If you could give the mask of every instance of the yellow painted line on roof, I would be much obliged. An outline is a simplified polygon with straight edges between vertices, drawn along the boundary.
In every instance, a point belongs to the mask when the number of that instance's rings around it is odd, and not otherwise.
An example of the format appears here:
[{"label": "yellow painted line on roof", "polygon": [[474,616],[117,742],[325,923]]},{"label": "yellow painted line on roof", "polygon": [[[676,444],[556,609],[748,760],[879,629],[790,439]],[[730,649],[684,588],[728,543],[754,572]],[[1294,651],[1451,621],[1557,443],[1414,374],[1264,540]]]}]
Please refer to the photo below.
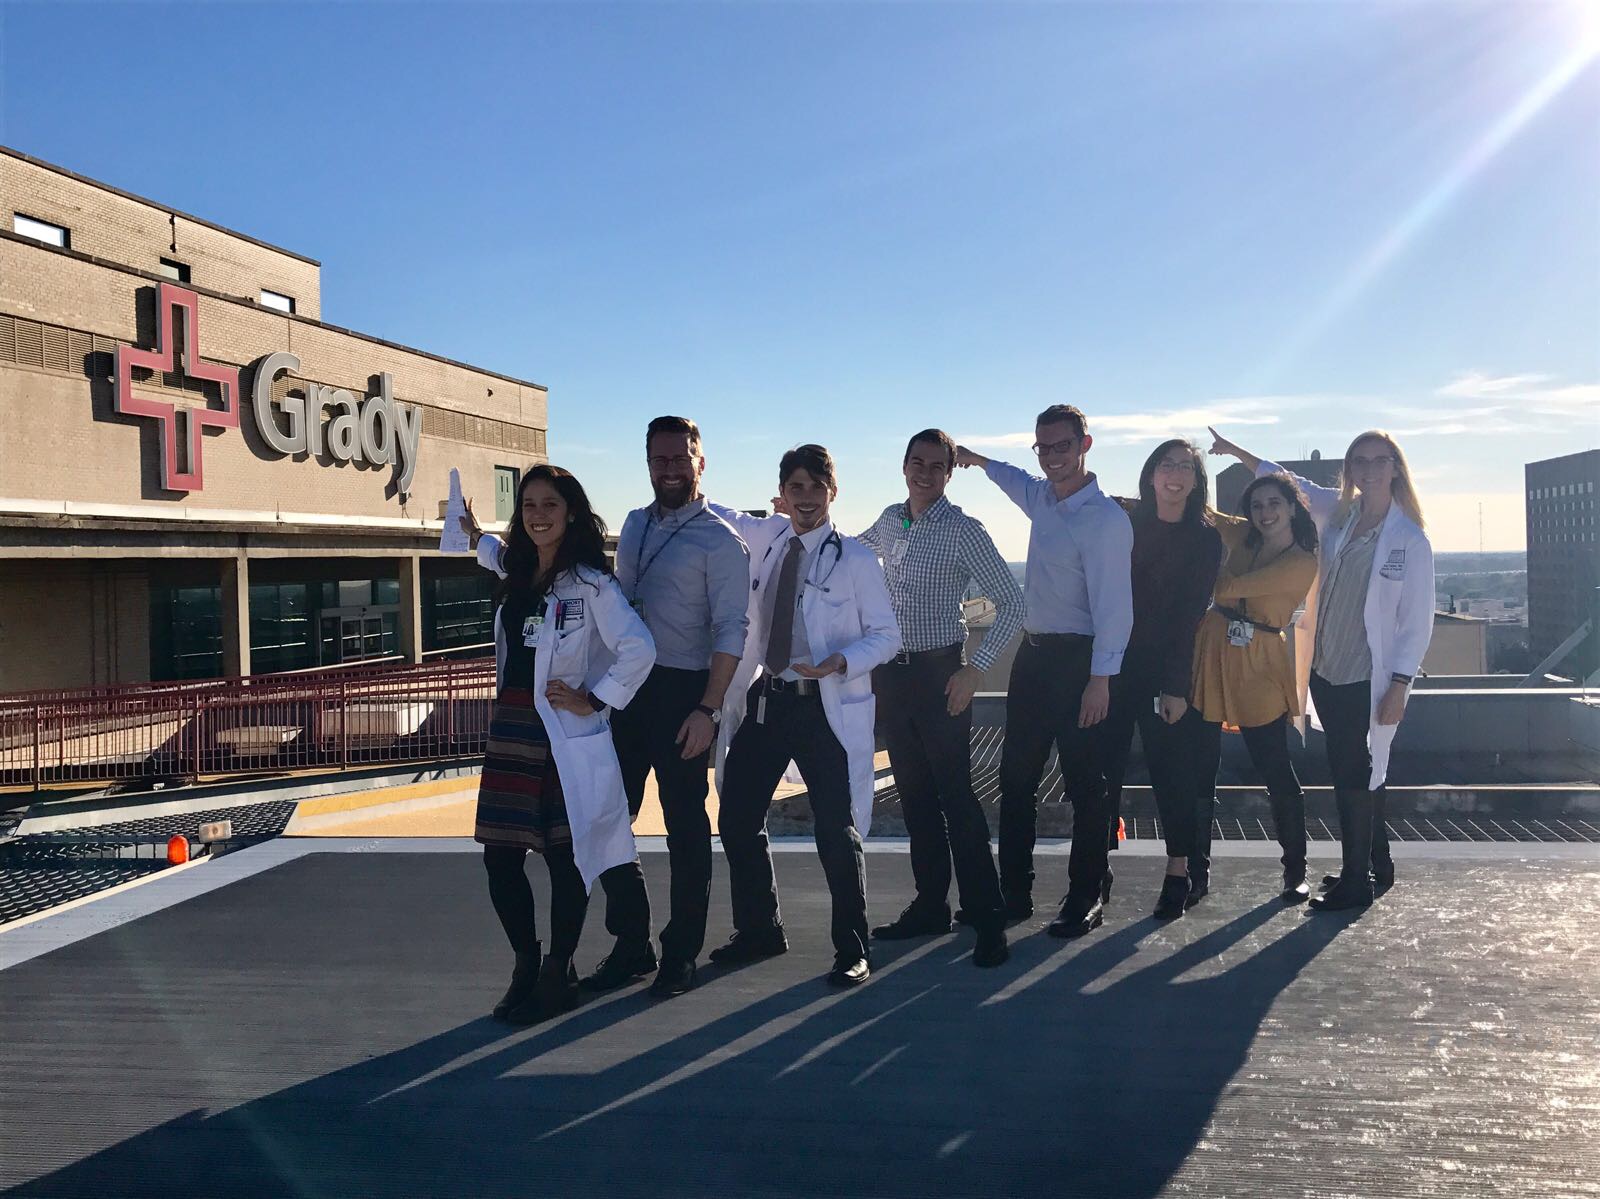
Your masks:
[{"label": "yellow painted line on roof", "polygon": [[385,788],[376,788],[302,800],[297,807],[297,815],[310,816],[376,807],[416,799],[424,799],[477,788],[477,776],[469,775]]}]

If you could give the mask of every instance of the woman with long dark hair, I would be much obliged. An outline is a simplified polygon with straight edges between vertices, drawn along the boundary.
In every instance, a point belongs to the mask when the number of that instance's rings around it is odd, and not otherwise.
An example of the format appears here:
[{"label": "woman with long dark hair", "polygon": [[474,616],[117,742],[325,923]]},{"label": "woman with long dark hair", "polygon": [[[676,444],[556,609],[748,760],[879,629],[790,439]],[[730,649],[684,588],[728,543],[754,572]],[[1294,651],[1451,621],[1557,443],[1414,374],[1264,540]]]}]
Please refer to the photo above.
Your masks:
[{"label": "woman with long dark hair", "polygon": [[1281,899],[1290,903],[1305,900],[1310,892],[1305,879],[1307,842],[1303,792],[1289,755],[1288,726],[1302,711],[1285,631],[1316,578],[1317,533],[1304,496],[1292,477],[1282,472],[1255,478],[1240,499],[1242,517],[1215,517],[1227,552],[1213,592],[1213,606],[1201,622],[1195,645],[1194,705],[1199,714],[1197,850],[1190,862],[1191,903],[1206,895],[1209,885],[1211,827],[1223,723],[1239,727],[1253,763],[1266,782],[1282,859]]},{"label": "woman with long dark hair", "polygon": [[[610,930],[620,937],[649,941],[648,903],[632,835],[629,811],[610,733],[609,710],[627,705],[654,665],[654,642],[612,576],[604,551],[605,526],[575,476],[559,467],[538,464],[527,471],[518,487],[516,511],[507,530],[495,619],[497,689],[478,801],[475,838],[483,844],[491,900],[517,958],[510,986],[494,1010],[495,1017],[525,1025],[558,1013],[577,1003],[577,975],[572,959],[582,928],[590,889],[597,878],[607,889]],[[533,894],[523,867],[529,850],[543,856],[551,878],[550,937],[547,952],[537,936]]]},{"label": "woman with long dark hair", "polygon": [[[1375,428],[1358,435],[1345,451],[1339,488],[1321,487],[1299,477],[1321,536],[1320,567],[1309,690],[1324,737],[1339,815],[1343,858],[1340,876],[1324,881],[1327,892],[1311,902],[1318,911],[1363,907],[1395,882],[1385,817],[1385,784],[1390,748],[1431,637],[1434,617],[1434,566],[1422,511],[1404,453],[1391,435]],[[1212,452],[1231,454],[1260,475],[1282,470],[1274,463],[1256,457],[1212,431],[1217,440]]]},{"label": "woman with long dark hair", "polygon": [[[1221,541],[1209,517],[1209,481],[1200,449],[1182,438],[1161,443],[1148,457],[1139,476],[1139,500],[1124,505],[1129,511],[1134,534],[1131,565],[1134,623],[1119,673],[1111,679],[1111,704],[1102,729],[1112,806],[1111,848],[1116,848],[1121,789],[1134,729],[1138,729],[1168,852],[1167,870],[1154,914],[1163,919],[1183,915],[1188,891],[1187,869],[1196,836],[1192,723],[1184,720],[1189,707],[1194,638],[1197,626],[1206,611],[1221,552]],[[1112,878],[1108,869],[1102,889],[1102,901],[1108,900]]]}]

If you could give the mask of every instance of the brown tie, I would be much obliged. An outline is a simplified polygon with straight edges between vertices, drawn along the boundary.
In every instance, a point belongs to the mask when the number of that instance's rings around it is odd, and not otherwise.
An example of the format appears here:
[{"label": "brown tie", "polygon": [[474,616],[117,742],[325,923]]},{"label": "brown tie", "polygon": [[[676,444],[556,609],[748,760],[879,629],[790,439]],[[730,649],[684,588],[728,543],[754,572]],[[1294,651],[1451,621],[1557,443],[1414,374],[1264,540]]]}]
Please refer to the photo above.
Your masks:
[{"label": "brown tie", "polygon": [[791,536],[789,543],[788,552],[779,570],[770,631],[764,660],[767,670],[775,676],[790,667],[799,569],[804,552],[803,541],[797,536]]}]

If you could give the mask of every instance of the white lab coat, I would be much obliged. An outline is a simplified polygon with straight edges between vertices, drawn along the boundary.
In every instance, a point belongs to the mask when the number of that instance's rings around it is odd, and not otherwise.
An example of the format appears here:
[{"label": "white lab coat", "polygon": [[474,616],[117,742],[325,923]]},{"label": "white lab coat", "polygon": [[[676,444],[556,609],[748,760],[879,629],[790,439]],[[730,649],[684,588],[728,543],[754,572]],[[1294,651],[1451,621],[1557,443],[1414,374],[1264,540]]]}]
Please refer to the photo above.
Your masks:
[{"label": "white lab coat", "polygon": [[[901,635],[879,561],[873,552],[855,538],[840,536],[836,544],[822,543],[811,561],[801,599],[801,613],[814,663],[840,652],[847,662],[846,672],[820,679],[821,698],[828,725],[846,752],[853,825],[863,838],[870,830],[874,790],[875,704],[870,671],[893,658],[901,648]],[[719,732],[716,766],[719,794],[723,783],[727,750],[745,714],[747,692],[760,666],[768,638],[765,597],[783,557],[776,549],[792,527],[787,517],[754,518],[716,504],[711,506],[743,536],[751,554],[752,589],[746,650],[726,695]]]},{"label": "white lab coat", "polygon": [[[585,566],[559,574],[551,589],[546,617],[540,630],[533,683],[533,701],[546,729],[561,782],[577,865],[588,889],[605,869],[636,860],[637,854],[626,796],[610,730],[610,709],[626,707],[652,669],[656,652],[650,632],[625,599],[615,578]],[[609,706],[605,712],[582,715],[551,707],[544,693],[551,678],[585,690]],[[494,618],[498,688],[503,686],[507,649],[499,610]],[[581,604],[582,616],[557,620],[563,606]]]},{"label": "white lab coat", "polygon": [[[1364,611],[1364,622],[1372,663],[1368,745],[1372,761],[1369,786],[1372,790],[1384,785],[1392,741],[1399,725],[1380,725],[1375,715],[1394,673],[1416,677],[1431,638],[1434,620],[1434,570],[1431,544],[1425,532],[1396,505],[1392,503],[1377,536]],[[1320,539],[1318,598],[1330,567],[1358,515],[1358,507],[1336,528],[1333,523],[1341,492],[1294,476],[1306,495]],[[1303,643],[1308,657],[1315,643],[1316,606],[1309,603],[1302,625],[1307,634]],[[1256,475],[1287,471],[1276,463],[1261,461]],[[1307,705],[1306,681],[1309,672],[1299,671],[1302,705]]]}]

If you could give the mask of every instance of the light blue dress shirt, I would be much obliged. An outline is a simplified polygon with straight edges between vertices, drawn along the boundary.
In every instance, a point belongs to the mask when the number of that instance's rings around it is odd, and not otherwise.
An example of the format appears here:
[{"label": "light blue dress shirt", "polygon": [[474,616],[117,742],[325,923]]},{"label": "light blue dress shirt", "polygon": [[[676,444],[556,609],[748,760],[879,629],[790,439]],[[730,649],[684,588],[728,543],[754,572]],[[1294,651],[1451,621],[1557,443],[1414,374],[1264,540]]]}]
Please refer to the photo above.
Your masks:
[{"label": "light blue dress shirt", "polygon": [[1131,563],[1133,535],[1130,519],[1117,503],[1102,493],[1095,478],[1066,499],[1057,499],[1050,482],[1004,462],[990,461],[985,473],[1031,520],[1025,579],[1026,631],[1035,634],[1073,633],[1093,637],[1091,672],[1096,675],[1117,675],[1133,626]]}]

